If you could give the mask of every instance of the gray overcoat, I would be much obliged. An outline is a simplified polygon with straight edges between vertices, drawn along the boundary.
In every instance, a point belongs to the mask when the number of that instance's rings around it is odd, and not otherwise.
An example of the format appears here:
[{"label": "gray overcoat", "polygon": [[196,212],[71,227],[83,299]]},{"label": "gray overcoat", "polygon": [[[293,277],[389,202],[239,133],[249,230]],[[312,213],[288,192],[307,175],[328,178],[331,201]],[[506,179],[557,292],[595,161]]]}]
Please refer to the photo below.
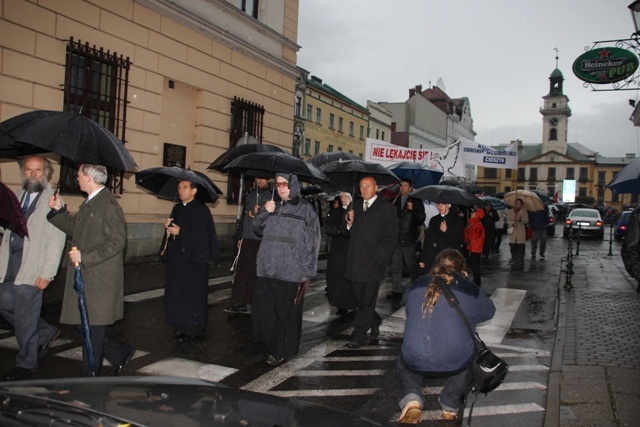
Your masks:
[{"label": "gray overcoat", "polygon": [[[125,221],[123,212],[117,201],[107,188],[103,188],[98,194],[89,201],[81,205],[77,214],[73,216],[66,212],[57,214],[48,220],[71,237],[71,247],[76,246],[81,252],[81,271],[86,286],[85,291],[90,324],[95,326],[112,324],[123,317],[123,295],[124,279],[123,252],[126,241]],[[80,324],[77,294],[73,288],[75,268],[68,267],[60,323],[65,324]]]}]

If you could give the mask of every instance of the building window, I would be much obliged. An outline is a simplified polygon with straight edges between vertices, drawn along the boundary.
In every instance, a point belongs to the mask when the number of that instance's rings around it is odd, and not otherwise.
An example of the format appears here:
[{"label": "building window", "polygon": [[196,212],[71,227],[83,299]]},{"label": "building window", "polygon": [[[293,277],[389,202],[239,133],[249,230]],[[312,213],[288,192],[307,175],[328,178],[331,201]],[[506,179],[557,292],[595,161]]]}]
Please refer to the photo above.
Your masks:
[{"label": "building window", "polygon": [[580,187],[579,190],[579,196],[582,197],[586,197],[587,195],[587,188],[585,187]]},{"label": "building window", "polygon": [[574,168],[572,167],[568,168],[567,167],[566,175],[566,179],[570,180],[574,180],[575,178],[574,172]]},{"label": "building window", "polygon": [[488,167],[484,169],[484,178],[487,179],[493,179],[497,178],[497,169],[495,168],[488,168]]},{"label": "building window", "polygon": [[581,167],[580,169],[580,173],[579,180],[583,182],[588,181],[588,168],[584,167]]},{"label": "building window", "polygon": [[320,141],[315,141],[314,154],[315,155],[321,154],[320,153]]},{"label": "building window", "polygon": [[385,140],[385,133],[383,130],[381,133],[381,139],[384,140]]},{"label": "building window", "polygon": [[380,134],[380,130],[378,129],[376,129],[376,134],[375,139],[381,139],[379,138]]},{"label": "building window", "polygon": [[505,192],[509,192],[512,191],[511,188],[511,186],[505,186],[504,189]]},{"label": "building window", "polygon": [[[90,47],[89,43],[83,44],[70,38],[67,48],[66,55],[64,92],[63,97],[63,110],[77,112],[95,121],[115,134],[121,141],[125,141],[127,103],[128,77],[130,66],[129,58],[118,57],[95,47]],[[62,158],[60,170],[60,190],[65,193],[77,194],[81,192],[76,179],[76,166],[73,162]],[[108,186],[113,193],[123,194],[123,171],[110,170]]]},{"label": "building window", "polygon": [[[262,143],[264,116],[265,110],[263,106],[237,97],[234,97],[231,103],[230,112],[230,119],[229,148],[234,148],[239,140],[246,134],[252,136],[260,143]],[[227,191],[227,203],[232,204],[238,203],[239,199],[240,185],[240,175],[235,173],[230,173],[228,178]],[[243,200],[248,192],[249,186],[244,186]]]},{"label": "building window", "polygon": [[304,144],[304,154],[306,155],[310,155],[310,146],[311,142],[310,139],[306,138]]},{"label": "building window", "polygon": [[338,147],[338,151],[343,151],[342,147]]},{"label": "building window", "polygon": [[604,185],[607,183],[605,182],[606,176],[606,172],[598,172],[598,182],[596,183]]},{"label": "building window", "polygon": [[294,115],[295,113],[295,117],[301,117],[302,111],[302,98],[300,95],[296,95],[295,102],[295,110]]},{"label": "building window", "polygon": [[322,110],[319,108],[317,108],[316,111],[316,124],[321,125],[322,121]]},{"label": "building window", "polygon": [[364,126],[360,126],[360,133],[359,137],[360,139],[364,139]]},{"label": "building window", "polygon": [[334,147],[332,147],[334,146],[330,144],[329,146],[328,144],[327,151],[328,152],[333,152]]},{"label": "building window", "polygon": [[524,181],[525,179],[525,168],[518,168],[518,175],[517,180],[520,181]]},{"label": "building window", "polygon": [[512,178],[512,169],[506,169],[505,172],[505,178],[510,179]]},{"label": "building window", "polygon": [[353,150],[349,150],[349,153],[352,154],[353,154]]},{"label": "building window", "polygon": [[341,117],[339,117],[338,124],[338,130],[339,132],[343,132],[343,118]]},{"label": "building window", "polygon": [[619,193],[612,193],[612,200],[610,201],[615,202],[619,202]]},{"label": "building window", "polygon": [[349,123],[349,134],[350,136],[354,136],[354,123],[355,122],[351,121]]},{"label": "building window", "polygon": [[549,132],[549,140],[552,141],[556,141],[557,139],[557,129],[555,128],[551,128]]},{"label": "building window", "polygon": [[310,121],[312,120],[312,112],[313,108],[311,104],[307,104],[306,111],[306,119]]},{"label": "building window", "polygon": [[530,170],[530,174],[529,181],[537,181],[538,179],[538,168],[536,167],[531,167]]},{"label": "building window", "polygon": [[556,168],[554,167],[549,167],[548,170],[548,176],[547,181],[552,181],[550,182],[556,181]]},{"label": "building window", "polygon": [[335,115],[332,113],[330,113],[329,124],[329,128],[333,130],[334,128],[335,130]]},{"label": "building window", "polygon": [[497,192],[497,188],[494,186],[485,186],[483,187],[485,190],[485,194],[493,194]]},{"label": "building window", "polygon": [[248,15],[253,17],[257,19],[258,17],[258,0],[236,0],[235,3],[236,7],[243,11]]}]

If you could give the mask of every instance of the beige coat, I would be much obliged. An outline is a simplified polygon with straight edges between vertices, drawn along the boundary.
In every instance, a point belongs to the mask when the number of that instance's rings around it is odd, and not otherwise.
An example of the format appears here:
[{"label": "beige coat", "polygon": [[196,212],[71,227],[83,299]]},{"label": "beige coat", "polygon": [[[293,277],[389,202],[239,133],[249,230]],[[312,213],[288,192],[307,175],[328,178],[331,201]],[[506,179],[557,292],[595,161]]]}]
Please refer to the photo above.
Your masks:
[{"label": "beige coat", "polygon": [[507,216],[507,223],[508,227],[515,226],[514,230],[509,236],[509,244],[525,244],[526,240],[526,224],[528,224],[528,214],[526,210],[522,209],[519,211],[520,215],[520,221],[515,220],[516,215],[513,209],[509,209]]},{"label": "beige coat", "polygon": [[[71,237],[71,247],[75,246],[80,250],[82,259],[81,270],[85,285],[85,292],[90,324],[95,326],[112,324],[123,317],[123,296],[124,278],[123,253],[126,241],[125,221],[123,212],[117,201],[107,188],[103,188],[93,199],[81,205],[77,214],[73,217],[68,212],[57,214],[49,221]],[[75,269],[68,268],[60,322],[64,324],[80,324],[77,293],[73,290]]]}]

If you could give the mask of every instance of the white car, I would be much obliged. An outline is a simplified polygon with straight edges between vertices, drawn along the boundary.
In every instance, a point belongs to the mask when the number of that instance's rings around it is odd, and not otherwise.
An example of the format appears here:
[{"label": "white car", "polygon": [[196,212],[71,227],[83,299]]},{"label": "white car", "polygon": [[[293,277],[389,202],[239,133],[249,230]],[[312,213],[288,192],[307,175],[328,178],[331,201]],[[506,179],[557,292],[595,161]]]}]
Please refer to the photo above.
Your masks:
[{"label": "white car", "polygon": [[600,239],[604,239],[604,223],[598,210],[587,208],[575,208],[570,213],[566,219],[564,224],[563,237],[569,237],[569,233],[572,232],[574,237],[578,233],[585,235],[595,236]]}]

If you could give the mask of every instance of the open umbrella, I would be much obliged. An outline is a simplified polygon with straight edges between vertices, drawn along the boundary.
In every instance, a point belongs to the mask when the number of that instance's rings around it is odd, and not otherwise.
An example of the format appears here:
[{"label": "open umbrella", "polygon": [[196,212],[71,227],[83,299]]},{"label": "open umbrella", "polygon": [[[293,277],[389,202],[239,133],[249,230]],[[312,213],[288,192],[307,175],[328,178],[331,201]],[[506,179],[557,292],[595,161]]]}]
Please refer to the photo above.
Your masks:
[{"label": "open umbrella", "polygon": [[327,152],[316,155],[308,159],[306,162],[312,164],[318,168],[320,168],[325,165],[336,161],[353,160],[358,160],[360,159],[357,155],[343,151],[333,151],[331,152]]},{"label": "open umbrella", "polygon": [[407,179],[411,180],[413,189],[425,187],[425,186],[438,184],[444,172],[431,169],[426,166],[416,162],[405,161],[388,167],[395,175],[402,179]]},{"label": "open umbrella", "polygon": [[481,194],[485,192],[483,188],[473,184],[465,182],[461,182],[449,180],[446,180],[439,183],[441,185],[448,185],[460,188],[473,194]]},{"label": "open umbrella", "polygon": [[491,203],[492,206],[494,210],[498,210],[507,209],[508,207],[504,201],[498,198],[489,196],[481,197],[482,201]]},{"label": "open umbrella", "polygon": [[25,143],[17,142],[10,136],[4,132],[0,132],[0,159],[14,159],[25,156],[42,153],[47,151],[42,149]]},{"label": "open umbrella", "polygon": [[485,203],[480,199],[469,192],[459,188],[447,185],[433,185],[414,190],[410,195],[410,196],[438,203],[457,204],[457,205],[472,206],[474,205],[481,206]]},{"label": "open umbrella", "polygon": [[159,198],[169,200],[175,201],[177,195],[178,183],[182,180],[186,180],[196,184],[199,190],[195,195],[199,200],[205,203],[215,203],[222,192],[204,173],[188,169],[173,166],[171,167],[157,167],[145,169],[135,174],[137,184],[153,193]]},{"label": "open umbrella", "polygon": [[609,188],[616,194],[640,194],[640,159],[636,159],[625,166],[614,178],[607,186]]},{"label": "open umbrella", "polygon": [[401,180],[395,174],[380,164],[366,161],[358,159],[359,160],[340,160],[329,163],[321,167],[321,171],[328,177],[332,188],[350,192],[355,195],[355,188],[358,187],[360,180],[365,177],[373,177],[379,186],[397,183]]},{"label": "open umbrella", "polygon": [[27,223],[20,205],[20,202],[14,192],[7,186],[4,183],[0,182],[0,226],[10,230],[22,237],[28,236]]},{"label": "open umbrella", "polygon": [[515,190],[504,194],[503,201],[510,206],[514,206],[517,199],[523,199],[523,207],[525,210],[532,211],[546,210],[545,205],[537,194],[532,191],[526,190]]},{"label": "open umbrella", "polygon": [[289,173],[297,175],[299,180],[304,182],[317,183],[327,182],[328,178],[316,167],[300,159],[286,153],[270,152],[257,152],[243,155],[230,162],[224,169],[226,171],[233,171],[247,175],[255,174],[262,176],[274,177],[276,173]]},{"label": "open umbrella", "polygon": [[267,144],[249,143],[240,145],[240,140],[235,147],[228,150],[221,155],[209,165],[207,169],[215,170],[221,172],[225,172],[225,167],[231,162],[242,155],[259,152],[276,152],[285,153],[285,151],[276,146]]},{"label": "open umbrella", "polygon": [[98,164],[121,170],[129,170],[137,166],[131,155],[126,149],[123,143],[118,137],[95,121],[76,112],[65,112],[41,110],[36,110],[16,116],[0,123],[0,131],[13,138],[16,142],[25,143],[59,155],[76,163],[85,163]]},{"label": "open umbrella", "polygon": [[[93,345],[91,334],[89,319],[86,301],[86,297],[84,292],[85,288],[85,284],[82,275],[79,263],[72,263],[75,270],[74,275],[74,289],[78,296],[78,306],[81,323],[81,328],[83,336],[83,347],[85,351],[91,372],[95,377],[97,372],[95,361]],[[73,249],[77,249],[75,246]]]}]

